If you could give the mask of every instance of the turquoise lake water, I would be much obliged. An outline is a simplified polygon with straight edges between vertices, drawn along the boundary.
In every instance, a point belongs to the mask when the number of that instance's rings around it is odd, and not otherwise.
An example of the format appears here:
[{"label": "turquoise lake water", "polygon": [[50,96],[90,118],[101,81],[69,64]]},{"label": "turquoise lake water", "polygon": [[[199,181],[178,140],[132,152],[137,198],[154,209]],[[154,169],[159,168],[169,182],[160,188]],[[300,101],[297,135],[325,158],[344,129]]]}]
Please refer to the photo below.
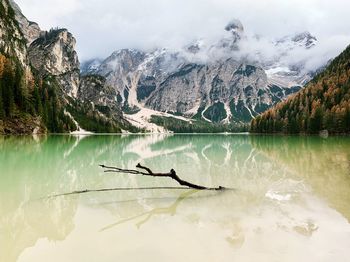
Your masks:
[{"label": "turquoise lake water", "polygon": [[[272,261],[349,261],[350,225],[350,139],[346,137],[284,137],[237,135],[168,135],[116,136],[112,135],[79,137],[70,136],[26,137],[0,137],[0,261],[22,261],[26,262],[55,261]],[[81,190],[152,187],[177,187],[176,182],[169,179],[104,173],[99,164],[111,165],[126,168],[135,168],[138,162],[158,172],[167,172],[173,167],[181,178],[205,186],[222,186],[233,189],[221,192],[199,191],[188,189],[163,189],[95,192],[52,197],[61,194]]]}]

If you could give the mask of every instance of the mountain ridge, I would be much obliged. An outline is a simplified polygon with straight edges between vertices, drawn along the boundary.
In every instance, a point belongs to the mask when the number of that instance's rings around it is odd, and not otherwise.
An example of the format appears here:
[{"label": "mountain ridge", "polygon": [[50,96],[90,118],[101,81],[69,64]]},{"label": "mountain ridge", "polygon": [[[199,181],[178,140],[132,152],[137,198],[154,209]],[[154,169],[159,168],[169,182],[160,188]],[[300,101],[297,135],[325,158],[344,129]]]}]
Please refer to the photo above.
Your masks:
[{"label": "mountain ridge", "polygon": [[[122,49],[114,52],[106,59],[92,60],[82,65],[82,75],[96,74],[106,78],[106,85],[115,89],[123,110],[127,118],[135,120],[132,114],[143,110],[145,111],[154,110],[153,114],[158,115],[166,113],[172,116],[179,116],[194,120],[217,124],[232,124],[243,125],[276,103],[283,100],[289,95],[301,89],[303,85],[311,79],[312,72],[303,73],[303,65],[291,67],[283,67],[279,65],[278,59],[291,49],[297,48],[310,49],[317,44],[317,39],[307,32],[284,38],[283,42],[288,42],[275,61],[255,61],[244,56],[241,50],[247,38],[244,33],[244,28],[239,20],[233,20],[225,28],[226,35],[215,44],[208,46],[204,40],[198,40],[180,50],[171,50],[164,48],[159,48],[149,52],[135,49]],[[282,45],[282,39],[273,44]],[[218,112],[219,117],[215,116],[212,112]],[[203,59],[203,52],[208,59]],[[150,120],[147,115],[144,120]],[[140,124],[147,126],[145,122]]]}]

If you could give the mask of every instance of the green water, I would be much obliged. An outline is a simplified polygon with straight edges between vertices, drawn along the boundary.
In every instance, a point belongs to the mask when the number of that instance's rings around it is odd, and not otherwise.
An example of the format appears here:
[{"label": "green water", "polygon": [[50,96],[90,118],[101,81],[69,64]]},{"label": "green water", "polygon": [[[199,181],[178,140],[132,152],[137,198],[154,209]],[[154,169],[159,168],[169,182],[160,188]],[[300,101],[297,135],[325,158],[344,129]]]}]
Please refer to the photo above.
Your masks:
[{"label": "green water", "polygon": [[[53,136],[39,138],[25,137],[0,137],[0,261],[51,261],[270,261],[349,261],[350,223],[350,138],[335,137],[324,139],[317,137],[266,137],[242,135],[181,135],[177,136],[154,135],[150,136],[91,136],[87,137]],[[223,186],[235,189],[222,192],[199,192],[191,190],[143,190],[98,192],[54,197],[50,196],[78,190],[112,188],[178,186],[173,180],[115,174],[104,174],[98,164],[114,165],[125,168],[133,168],[139,162],[159,172],[167,172],[173,167],[181,178],[207,186]]]}]

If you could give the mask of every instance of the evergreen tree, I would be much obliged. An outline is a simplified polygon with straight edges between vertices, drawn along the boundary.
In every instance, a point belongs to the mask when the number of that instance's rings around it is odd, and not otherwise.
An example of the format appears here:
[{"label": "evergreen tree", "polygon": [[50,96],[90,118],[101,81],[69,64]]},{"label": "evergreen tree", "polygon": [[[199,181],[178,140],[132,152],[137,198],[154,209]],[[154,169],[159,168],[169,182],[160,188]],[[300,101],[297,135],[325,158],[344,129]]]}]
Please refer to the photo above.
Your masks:
[{"label": "evergreen tree", "polygon": [[35,107],[35,111],[38,115],[43,117],[43,108],[41,99],[38,87],[36,86],[35,85],[33,92],[33,102]]},{"label": "evergreen tree", "polygon": [[322,108],[318,107],[315,111],[315,113],[311,116],[310,121],[310,125],[309,127],[310,133],[316,133],[321,130],[322,130],[323,114]]},{"label": "evergreen tree", "polygon": [[3,92],[2,85],[2,81],[0,81],[0,119],[4,119],[5,115],[5,113],[3,103]]},{"label": "evergreen tree", "polygon": [[3,77],[2,85],[3,91],[3,103],[5,114],[6,117],[10,117],[13,115],[15,107],[14,92],[13,93],[14,80],[11,66],[8,62],[7,64],[6,62]]}]

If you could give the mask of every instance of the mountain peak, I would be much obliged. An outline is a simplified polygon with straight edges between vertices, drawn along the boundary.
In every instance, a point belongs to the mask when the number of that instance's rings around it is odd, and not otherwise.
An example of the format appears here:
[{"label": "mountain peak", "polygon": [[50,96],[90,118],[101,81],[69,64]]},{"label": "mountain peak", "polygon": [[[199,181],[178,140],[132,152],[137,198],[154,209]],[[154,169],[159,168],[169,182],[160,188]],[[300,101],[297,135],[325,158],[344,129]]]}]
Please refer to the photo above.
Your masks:
[{"label": "mountain peak", "polygon": [[233,19],[225,26],[225,30],[234,34],[237,33],[242,33],[244,32],[244,28],[241,22],[239,22],[241,21],[237,19]]},{"label": "mountain peak", "polygon": [[306,48],[310,48],[316,45],[317,39],[317,38],[310,33],[311,32],[306,31],[305,32],[299,33],[295,35],[292,39],[293,42],[297,43],[306,47]]},{"label": "mountain peak", "polygon": [[316,45],[318,41],[317,38],[307,31],[302,32],[294,34],[295,35],[289,35],[277,40],[276,45],[288,47],[288,48],[301,47],[308,49],[312,48]]}]

